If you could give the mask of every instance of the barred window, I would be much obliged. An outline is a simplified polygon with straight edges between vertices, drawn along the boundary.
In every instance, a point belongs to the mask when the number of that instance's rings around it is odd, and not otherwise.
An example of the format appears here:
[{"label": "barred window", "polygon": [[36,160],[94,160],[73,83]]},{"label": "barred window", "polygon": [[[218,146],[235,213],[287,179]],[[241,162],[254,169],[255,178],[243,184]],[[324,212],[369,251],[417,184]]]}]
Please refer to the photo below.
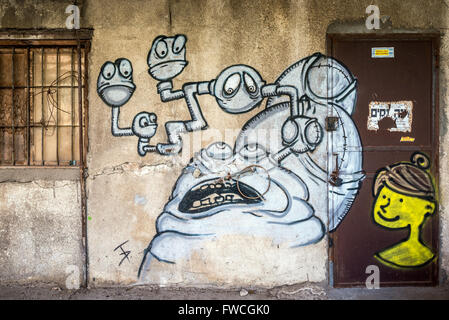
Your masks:
[{"label": "barred window", "polygon": [[87,56],[86,44],[74,41],[59,41],[55,40],[42,42],[36,41],[15,41],[11,44],[6,41],[0,42],[0,166],[78,166],[82,165],[85,152],[85,124],[87,97],[87,70],[86,66]]}]

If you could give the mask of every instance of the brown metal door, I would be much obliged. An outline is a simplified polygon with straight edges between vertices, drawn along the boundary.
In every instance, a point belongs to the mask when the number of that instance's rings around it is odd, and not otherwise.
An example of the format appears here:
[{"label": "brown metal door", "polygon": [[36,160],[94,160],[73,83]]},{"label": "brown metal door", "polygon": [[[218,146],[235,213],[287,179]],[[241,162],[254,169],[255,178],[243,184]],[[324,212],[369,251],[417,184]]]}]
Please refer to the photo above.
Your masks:
[{"label": "brown metal door", "polygon": [[[363,167],[366,174],[362,187],[351,209],[336,231],[331,233],[331,255],[333,270],[333,283],[335,287],[364,286],[367,278],[366,268],[371,265],[379,266],[380,286],[412,285],[417,286],[436,285],[438,281],[438,137],[438,115],[436,75],[438,38],[433,36],[396,36],[392,38],[361,35],[357,36],[328,35],[328,54],[345,64],[358,80],[358,95],[356,111],[353,117],[359,131],[363,148]],[[429,165],[425,166],[425,157],[429,158]]]}]

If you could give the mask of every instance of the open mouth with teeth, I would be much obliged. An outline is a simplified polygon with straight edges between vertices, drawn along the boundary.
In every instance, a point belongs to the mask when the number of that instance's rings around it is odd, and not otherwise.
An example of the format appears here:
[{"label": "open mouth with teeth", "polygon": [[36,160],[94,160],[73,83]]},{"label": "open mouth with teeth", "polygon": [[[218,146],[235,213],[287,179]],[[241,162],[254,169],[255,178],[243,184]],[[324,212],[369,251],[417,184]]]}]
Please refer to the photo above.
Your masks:
[{"label": "open mouth with teeth", "polygon": [[239,191],[235,180],[227,180],[223,182],[217,182],[217,179],[212,179],[199,184],[186,193],[179,205],[179,211],[186,213],[200,213],[222,205],[233,204],[249,204],[262,202],[263,198],[255,189],[248,185],[241,182],[239,182]]}]

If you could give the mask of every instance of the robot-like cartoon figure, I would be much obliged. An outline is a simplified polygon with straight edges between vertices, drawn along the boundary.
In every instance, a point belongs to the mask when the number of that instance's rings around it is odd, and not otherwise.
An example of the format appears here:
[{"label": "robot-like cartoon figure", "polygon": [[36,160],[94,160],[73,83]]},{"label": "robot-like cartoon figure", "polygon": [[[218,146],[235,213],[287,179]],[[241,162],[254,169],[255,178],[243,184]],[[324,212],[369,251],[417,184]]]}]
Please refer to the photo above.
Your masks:
[{"label": "robot-like cartoon figure", "polygon": [[[223,70],[215,80],[183,84],[182,90],[173,90],[172,80],[182,72],[187,65],[186,56],[186,47],[187,38],[183,35],[177,35],[173,37],[159,36],[154,40],[147,58],[150,76],[159,81],[157,86],[158,92],[163,102],[185,99],[191,117],[190,121],[170,121],[165,124],[168,139],[168,143],[159,143],[155,146],[150,144],[150,140],[156,132],[157,126],[155,113],[142,112],[136,115],[131,128],[119,128],[119,121],[120,108],[128,102],[136,88],[132,78],[132,66],[129,60],[122,58],[118,59],[113,63],[108,61],[102,66],[97,83],[97,91],[104,102],[112,108],[112,135],[117,136],[128,136],[135,135],[139,137],[138,152],[140,156],[145,156],[149,152],[157,152],[163,155],[178,154],[182,148],[182,134],[195,131],[207,129],[208,125],[203,115],[196,96],[206,94],[214,95],[218,104],[227,113],[238,114],[250,111],[259,106],[265,97],[276,97],[284,95],[288,97],[290,103],[291,117],[284,125],[282,129],[286,146],[285,153],[278,155],[282,158],[292,151],[303,152],[313,150],[314,146],[321,141],[322,134],[321,127],[317,126],[315,120],[303,116],[303,106],[307,99],[303,97],[299,99],[297,90],[294,86],[278,83],[267,85],[260,75],[254,68],[244,65],[234,65]],[[295,138],[299,133],[298,128],[303,128],[306,136],[306,142],[299,142]]]},{"label": "robot-like cartoon figure", "polygon": [[[148,56],[149,73],[155,79],[160,81],[157,86],[162,102],[166,102],[185,98],[192,120],[188,121],[170,121],[165,124],[168,140],[167,144],[158,144],[156,148],[160,154],[175,154],[181,151],[182,145],[181,133],[207,129],[207,123],[204,118],[195,95],[209,94],[215,96],[217,103],[224,111],[234,114],[238,114],[250,111],[261,104],[264,97],[286,95],[290,98],[292,119],[283,127],[285,132],[290,131],[298,126],[305,126],[316,135],[310,138],[310,148],[321,139],[321,133],[315,125],[311,124],[311,119],[302,118],[299,120],[298,116],[303,113],[298,106],[299,101],[296,88],[288,85],[272,84],[267,85],[256,70],[246,65],[234,65],[223,70],[216,79],[208,82],[185,83],[182,90],[173,90],[172,80],[182,72],[187,64],[185,46],[187,39],[184,35],[177,35],[173,37],[159,36],[154,40]],[[295,144],[294,137],[286,135],[289,146]],[[305,145],[297,146],[298,151],[304,151]]]},{"label": "robot-like cartoon figure", "polygon": [[154,40],[148,56],[149,73],[155,79],[160,81],[157,87],[158,91],[163,102],[173,101],[184,98],[192,119],[189,121],[170,121],[165,124],[168,139],[169,143],[163,144],[159,143],[156,147],[157,152],[164,155],[175,154],[179,153],[182,148],[181,134],[194,131],[202,130],[207,128],[207,124],[203,116],[195,95],[209,93],[207,82],[189,83],[185,83],[182,90],[173,91],[172,79],[181,73],[188,63],[186,60],[186,50],[185,46],[187,39],[184,35],[177,35],[174,37],[159,36]]},{"label": "robot-like cartoon figure", "polygon": [[97,82],[97,92],[103,101],[112,108],[112,118],[111,131],[114,136],[130,136],[135,135],[139,138],[138,145],[138,152],[140,156],[144,156],[148,151],[154,151],[155,147],[150,145],[150,140],[156,132],[157,128],[157,116],[153,113],[141,112],[136,115],[133,120],[132,127],[128,128],[119,128],[119,120],[120,108],[129,101],[136,88],[132,78],[133,71],[131,62],[124,58],[120,58],[113,63],[109,61],[103,64]]}]

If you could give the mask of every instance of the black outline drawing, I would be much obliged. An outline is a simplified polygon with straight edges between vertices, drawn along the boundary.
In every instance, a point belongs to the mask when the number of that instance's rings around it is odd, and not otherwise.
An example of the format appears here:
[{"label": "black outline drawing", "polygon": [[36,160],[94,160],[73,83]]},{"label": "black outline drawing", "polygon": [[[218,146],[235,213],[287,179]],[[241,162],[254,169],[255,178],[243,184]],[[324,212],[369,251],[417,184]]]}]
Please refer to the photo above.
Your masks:
[{"label": "black outline drawing", "polygon": [[[332,58],[316,53],[290,66],[275,83],[266,85],[256,70],[246,65],[234,65],[223,70],[215,80],[203,84],[216,99],[220,107],[226,112],[239,114],[258,107],[265,97],[269,97],[266,107],[244,125],[233,149],[224,143],[215,143],[200,152],[184,170],[174,187],[170,198],[156,222],[156,234],[146,250],[138,274],[139,278],[143,279],[153,259],[169,263],[176,263],[177,259],[184,259],[195,246],[206,238],[216,237],[230,231],[222,229],[229,223],[212,222],[229,217],[225,212],[231,211],[244,222],[249,217],[254,217],[251,223],[251,235],[261,231],[266,236],[272,236],[274,242],[281,234],[292,247],[309,245],[318,242],[324,237],[327,228],[315,214],[314,205],[323,206],[323,194],[309,194],[311,184],[325,188],[335,205],[329,211],[329,223],[327,231],[332,232],[344,218],[358,193],[365,176],[362,169],[362,147],[357,128],[351,118],[355,108],[357,81],[345,66]],[[264,198],[260,197],[261,176],[255,175],[244,181],[248,193],[258,199],[243,199],[235,189],[236,179],[225,179],[229,185],[215,186],[216,181],[223,180],[220,172],[227,171],[226,178],[235,175],[237,162],[243,162],[246,167],[256,164],[267,170],[270,188]],[[283,124],[279,136],[281,148],[276,150],[269,149],[253,140],[251,133],[261,128],[271,127],[274,121]],[[327,161],[323,154],[327,153],[327,144],[322,141],[330,138],[337,157],[334,168],[327,168]],[[330,113],[338,117],[337,129],[330,134],[324,132],[325,120]],[[236,222],[231,225],[234,232],[246,234],[245,223]],[[319,80],[323,77],[336,77],[335,85],[330,88]],[[161,245],[167,238],[175,249],[167,251],[167,245]],[[336,175],[339,183],[327,188],[329,183]],[[209,221],[207,230],[202,230],[200,226],[203,220]],[[296,185],[292,190],[283,186],[287,180],[289,186]],[[282,206],[282,199],[287,199],[286,206]],[[244,150],[250,153],[242,156]],[[179,246],[175,245],[177,241],[182,242]]]},{"label": "black outline drawing", "polygon": [[[429,264],[435,261],[437,257],[433,250],[426,245],[422,237],[422,229],[432,215],[437,209],[438,204],[433,180],[431,176],[427,171],[430,167],[430,161],[428,156],[421,152],[414,152],[410,158],[410,162],[403,161],[377,170],[373,181],[373,193],[374,199],[371,211],[371,218],[374,224],[386,230],[390,231],[394,230],[407,229],[408,233],[407,237],[392,245],[386,248],[381,249],[374,254],[375,258],[385,265],[393,268],[406,270],[420,268]],[[428,205],[424,208],[408,208],[411,212],[415,213],[420,211],[424,211],[422,222],[417,226],[405,225],[402,227],[389,227],[376,221],[375,216],[377,216],[386,223],[399,222],[402,218],[399,214],[389,219],[387,216],[375,211],[376,204],[383,188],[386,188],[397,194],[420,199],[428,202],[433,205]],[[419,244],[433,254],[426,262],[416,265],[400,265],[381,256],[383,252],[396,248],[412,240],[412,233],[418,233],[417,239]],[[381,210],[386,214],[385,208],[391,206],[391,199],[387,198],[388,202],[384,205],[380,205]],[[400,198],[401,204],[404,199]],[[384,194],[383,199],[387,199]],[[403,254],[407,251],[402,250]],[[413,231],[412,228],[418,228]]]},{"label": "black outline drawing", "polygon": [[[162,102],[185,100],[191,120],[175,120],[164,123],[168,142],[151,145],[150,140],[157,131],[157,116],[153,113],[141,112],[136,115],[130,128],[119,128],[119,109],[130,100],[135,88],[132,78],[132,65],[127,59],[121,58],[102,65],[96,90],[104,102],[112,108],[112,121],[111,128],[113,136],[127,136],[136,135],[139,139],[137,148],[139,156],[144,156],[149,152],[156,152],[162,155],[175,155],[183,149],[182,134],[209,128],[196,97],[207,94],[214,97],[219,107],[225,112],[238,115],[256,109],[267,98],[266,108],[257,114],[244,125],[232,149],[224,143],[216,143],[205,149],[185,169],[174,186],[173,193],[156,223],[157,232],[145,252],[139,272],[146,271],[152,258],[174,264],[178,254],[186,254],[205,238],[228,232],[222,229],[226,222],[209,225],[214,230],[204,233],[187,229],[192,225],[211,218],[226,210],[232,210],[244,214],[240,218],[254,217],[252,232],[266,232],[278,242],[281,235],[293,247],[308,245],[320,241],[326,232],[335,230],[352,206],[364,179],[362,149],[359,133],[352,119],[357,97],[357,80],[345,65],[332,58],[316,53],[289,66],[274,83],[267,84],[256,69],[244,64],[233,65],[224,69],[211,81],[190,82],[183,84],[181,90],[173,90],[173,81],[188,65],[186,58],[187,36],[180,34],[171,37],[159,36],[154,39],[147,57],[148,73],[158,82],[157,91]],[[272,127],[273,122],[282,124],[276,138],[280,144],[274,147],[253,140],[251,133],[260,129]],[[315,208],[323,207],[323,196],[318,192],[308,192],[312,187],[327,191],[329,200],[329,222],[326,229],[320,217],[316,216]],[[235,166],[240,161],[247,167],[261,166],[268,173],[265,178],[257,174],[237,180],[233,179],[242,169]],[[183,242],[182,250],[167,252],[161,244],[166,239]],[[335,130],[331,133],[324,130],[328,115],[337,118]],[[232,226],[244,234],[249,232],[241,222]],[[269,181],[267,190],[257,190],[264,181]],[[227,180],[215,168],[227,171]],[[276,209],[270,208],[267,204],[282,206]],[[227,182],[218,188],[216,181]],[[283,184],[296,186],[291,191]],[[183,224],[187,221],[192,221],[185,230]],[[277,199],[284,199],[285,206]],[[328,144],[332,150],[328,152]]]},{"label": "black outline drawing", "polygon": [[189,121],[170,121],[165,123],[165,127],[167,135],[168,143],[158,143],[155,150],[160,154],[165,155],[178,154],[182,149],[182,134],[188,132],[207,129],[208,125],[204,118],[197,99],[195,95],[209,94],[208,82],[188,83],[184,84],[182,90],[173,91],[173,87],[172,80],[182,72],[188,63],[186,60],[186,47],[187,37],[184,35],[177,35],[170,37],[160,35],[153,42],[147,57],[147,61],[149,68],[148,72],[154,79],[159,81],[157,88],[159,94],[162,102],[168,102],[181,99],[185,99],[191,118]]},{"label": "black outline drawing", "polygon": [[100,71],[97,82],[97,92],[103,102],[112,108],[111,127],[112,135],[118,137],[135,135],[139,138],[137,148],[139,156],[143,156],[148,152],[152,151],[156,148],[150,145],[150,140],[156,132],[157,128],[157,117],[154,113],[142,112],[138,113],[134,118],[132,123],[132,127],[120,128],[119,124],[120,108],[128,102],[132,96],[136,88],[132,77],[133,71],[131,62],[125,58],[119,58],[113,63],[109,61],[104,63]]},{"label": "black outline drawing", "polygon": [[120,262],[119,265],[119,267],[126,258],[130,263],[129,255],[131,254],[131,250],[125,251],[123,248],[124,245],[129,242],[129,239],[118,246],[113,250],[114,252],[118,249],[120,249],[122,252],[118,255],[122,255],[124,256]]},{"label": "black outline drawing", "polygon": [[[243,64],[233,65],[220,72],[216,79],[208,81],[185,83],[181,90],[173,90],[172,80],[181,73],[188,64],[186,60],[186,49],[187,37],[183,35],[177,35],[173,37],[158,36],[153,42],[147,57],[148,71],[153,78],[159,81],[157,89],[162,102],[167,102],[184,99],[191,117],[189,121],[167,121],[165,125],[168,143],[159,143],[155,146],[150,145],[149,140],[155,133],[156,126],[145,129],[145,134],[139,137],[138,154],[143,156],[148,152],[157,152],[163,155],[171,155],[179,153],[182,149],[182,134],[195,131],[208,129],[208,125],[205,119],[198,101],[197,95],[209,94],[215,97],[218,105],[227,113],[238,114],[248,112],[259,106],[265,98],[269,98],[268,103],[275,97],[287,96],[290,104],[291,113],[289,119],[282,128],[286,150],[299,153],[314,149],[322,140],[323,131],[320,125],[313,119],[308,119],[304,114],[306,105],[310,105],[309,98],[315,94],[310,91],[309,78],[305,78],[305,89],[302,96],[298,96],[298,89],[294,84],[282,83],[282,79],[290,71],[294,69],[295,65],[288,68],[274,84],[268,84],[263,80],[258,71],[251,67]],[[132,65],[127,59],[121,58],[114,63],[106,62],[101,69],[98,80],[97,87],[98,93],[104,102],[112,107],[112,135],[117,136],[125,136],[136,135],[137,131],[130,128],[119,128],[118,124],[120,109],[131,97],[135,89],[135,85],[132,81]],[[356,89],[356,80],[352,80],[347,88],[336,96],[328,99],[315,95],[316,103],[338,104]],[[315,54],[306,60],[312,62],[307,69],[307,76],[313,67],[313,63],[323,56],[319,54]],[[122,61],[130,64],[130,75],[123,75],[120,71]],[[297,145],[296,136],[301,136],[299,130],[304,130],[306,140]],[[125,94],[125,98],[118,101],[113,101],[114,94]],[[115,77],[116,69],[118,69],[119,82],[109,83]],[[106,68],[112,69],[110,73],[106,73]],[[155,118],[148,113],[147,118]]]}]

